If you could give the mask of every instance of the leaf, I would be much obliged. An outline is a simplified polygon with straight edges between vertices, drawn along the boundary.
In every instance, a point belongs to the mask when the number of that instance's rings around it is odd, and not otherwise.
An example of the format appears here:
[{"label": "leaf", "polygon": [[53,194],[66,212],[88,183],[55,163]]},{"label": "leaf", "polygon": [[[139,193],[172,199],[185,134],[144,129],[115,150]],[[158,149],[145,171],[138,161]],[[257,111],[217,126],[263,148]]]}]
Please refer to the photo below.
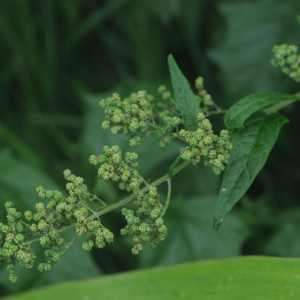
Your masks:
[{"label": "leaf", "polygon": [[77,299],[88,300],[109,300],[113,299],[132,300],[142,299],[153,300],[160,300],[183,299],[196,300],[200,299],[207,300],[271,300],[300,299],[299,270],[300,259],[290,259],[266,257],[241,257],[179,265],[170,267],[150,269],[124,273],[93,280],[66,283],[52,286],[5,298],[9,300],[35,300],[39,299],[48,300],[58,299],[71,300]]},{"label": "leaf", "polygon": [[[66,280],[89,278],[101,275],[101,273],[93,259],[91,253],[84,251],[81,245],[87,239],[76,238],[71,248],[63,256],[63,263],[58,265],[54,266],[52,271],[48,273],[41,273],[37,271],[37,266],[44,258],[43,249],[35,242],[33,250],[37,257],[36,261],[32,269],[28,270],[23,267],[17,267],[17,272],[20,279],[17,283],[12,285],[8,279],[8,273],[6,269],[6,264],[0,265],[0,286],[4,286],[8,291],[13,292],[19,291],[30,288],[57,282],[62,282]],[[40,171],[28,165],[13,158],[13,157],[7,149],[0,151],[0,220],[6,222],[6,212],[3,206],[5,202],[12,201],[17,209],[22,212],[29,210],[35,210],[36,203],[41,201],[36,192],[36,187],[42,185],[46,189],[51,189],[62,190],[62,188]],[[73,236],[67,238],[71,241]]]},{"label": "leaf", "polygon": [[279,91],[287,93],[292,90],[293,82],[278,70],[271,66],[270,61],[273,57],[272,49],[275,44],[293,44],[300,45],[299,34],[299,27],[296,20],[297,13],[299,15],[300,8],[299,1],[276,1],[262,0],[260,1],[219,1],[217,5],[219,11],[224,21],[222,39],[219,39],[220,43],[215,45],[209,52],[209,56],[220,68],[220,73],[225,90],[233,103],[247,95],[261,91]]},{"label": "leaf", "polygon": [[265,163],[271,150],[275,143],[279,134],[281,127],[289,121],[284,117],[278,114],[268,115],[257,113],[248,120],[243,128],[234,132],[232,138],[233,149],[231,152],[229,162],[225,170],[215,211],[213,223],[215,229],[218,229],[227,213],[228,213],[237,202],[246,192]]},{"label": "leaf", "polygon": [[284,210],[275,218],[276,222],[276,229],[266,243],[264,247],[265,254],[288,257],[299,257],[300,249],[300,239],[299,235],[300,225],[300,221],[299,217],[300,213],[300,209],[295,209]]},{"label": "leaf", "polygon": [[181,158],[181,155],[179,155],[175,160],[170,167],[168,172],[170,180],[171,179],[173,178],[174,169],[178,164]]},{"label": "leaf", "polygon": [[[199,197],[188,198],[186,197],[178,197],[171,200],[167,211],[164,217],[165,223],[168,229],[168,237],[154,249],[145,246],[143,251],[139,255],[141,267],[146,267],[161,266],[193,261],[203,259],[208,259],[235,256],[240,254],[242,244],[248,237],[249,231],[241,218],[234,214],[230,215],[222,231],[215,231],[211,225],[211,217],[213,214],[216,196],[217,195],[212,194]],[[132,236],[129,241],[132,245]]]},{"label": "leaf", "polygon": [[229,128],[239,128],[243,127],[243,125],[246,119],[259,110],[267,106],[284,101],[288,101],[295,100],[296,96],[292,95],[277,93],[263,92],[259,92],[261,93],[256,93],[248,96],[240,100],[229,109],[224,117],[225,125]]},{"label": "leaf", "polygon": [[297,20],[300,26],[300,16],[297,16]]},{"label": "leaf", "polygon": [[194,94],[193,93],[187,80],[182,73],[179,68],[172,55],[170,54],[168,57],[169,68],[171,76],[172,84],[175,96],[175,100],[178,107],[182,115],[186,129],[192,131],[196,130],[198,127],[198,123],[197,116],[200,110]]}]

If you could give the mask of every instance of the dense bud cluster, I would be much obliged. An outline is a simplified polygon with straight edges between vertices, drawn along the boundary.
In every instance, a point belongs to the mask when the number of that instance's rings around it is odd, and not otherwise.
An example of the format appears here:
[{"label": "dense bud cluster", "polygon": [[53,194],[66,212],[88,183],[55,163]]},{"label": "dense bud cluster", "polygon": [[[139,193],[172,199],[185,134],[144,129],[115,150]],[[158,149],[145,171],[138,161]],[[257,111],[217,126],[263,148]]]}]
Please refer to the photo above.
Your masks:
[{"label": "dense bud cluster", "polygon": [[294,79],[296,82],[300,82],[300,55],[297,55],[297,47],[293,45],[288,45],[284,44],[282,45],[273,47],[273,51],[275,55],[275,58],[271,60],[271,62],[273,66],[281,69],[283,73],[287,74],[290,78]]},{"label": "dense bud cluster", "polygon": [[[163,125],[157,135],[160,141],[159,143],[159,147],[161,148],[165,148],[170,142],[173,137],[177,137],[178,135],[178,127],[181,122],[181,118],[174,116],[175,117],[165,116],[163,119],[164,127]],[[175,130],[176,132],[173,131]]]},{"label": "dense bud cluster", "polygon": [[[154,96],[148,95],[146,91],[140,91],[137,93],[133,93],[129,98],[125,98],[123,102],[117,93],[115,93],[110,97],[99,102],[100,106],[103,107],[106,115],[106,120],[102,122],[102,128],[106,130],[110,128],[113,134],[125,134],[129,145],[133,147],[140,145],[142,139],[147,137],[150,132],[149,128],[156,128],[157,137],[160,141],[159,145],[162,149],[168,144],[173,136],[177,136],[178,130],[178,125],[182,122],[179,111],[176,108],[175,102],[171,95],[171,92],[167,90],[165,86],[160,86],[158,89],[158,93],[162,95],[162,100],[154,104]],[[158,122],[160,126],[156,126],[154,119]]]},{"label": "dense bud cluster", "polygon": [[[65,197],[61,192],[54,190],[46,190],[40,185],[36,190],[38,195],[43,201],[36,204],[36,212],[26,211],[23,216],[16,209],[11,202],[7,202],[5,206],[7,213],[7,224],[0,223],[0,263],[6,263],[10,281],[17,282],[15,267],[16,262],[27,268],[32,268],[35,256],[30,247],[33,242],[39,242],[44,251],[47,260],[37,266],[39,271],[50,271],[54,265],[60,262],[64,253],[72,243],[66,240],[62,235],[63,230],[73,229],[77,236],[87,235],[91,238],[81,246],[88,252],[94,247],[103,248],[106,242],[112,242],[114,237],[112,233],[101,224],[99,216],[131,200],[137,208],[135,212],[129,209],[123,208],[122,212],[128,224],[121,230],[121,235],[133,234],[134,246],[131,253],[138,254],[143,248],[143,244],[149,242],[151,247],[155,247],[158,243],[167,237],[167,229],[162,218],[169,203],[171,174],[169,171],[168,184],[169,190],[167,199],[164,209],[160,202],[156,187],[148,184],[139,174],[136,168],[138,155],[133,152],[128,152],[122,158],[122,150],[117,146],[104,146],[102,155],[90,157],[90,164],[99,165],[98,176],[104,179],[119,182],[119,188],[133,194],[119,203],[108,207],[99,199],[88,191],[83,179],[72,174],[70,170],[64,170],[64,176],[67,181],[66,188],[69,195]],[[130,146],[137,146],[150,132],[155,132],[160,140],[159,145],[163,149],[174,137],[187,142],[188,146],[182,149],[176,163],[181,159],[190,161],[195,165],[203,159],[205,165],[210,165],[217,176],[223,171],[229,159],[229,152],[232,147],[227,130],[222,130],[219,136],[214,134],[209,120],[205,118],[205,113],[215,105],[210,96],[204,88],[203,77],[198,77],[195,83],[198,93],[197,98],[202,112],[198,114],[198,129],[194,131],[178,130],[183,122],[178,109],[170,91],[164,86],[158,87],[158,93],[162,95],[162,101],[154,103],[154,98],[143,91],[134,94],[122,101],[117,93],[99,103],[104,109],[107,119],[101,124],[104,129],[111,129],[112,133],[125,134]],[[299,59],[295,54],[298,48],[284,45],[275,49],[276,59],[274,63],[281,67],[296,81],[300,81]],[[97,199],[105,208],[96,212],[91,209],[88,203]],[[146,184],[142,189],[141,183]]]},{"label": "dense bud cluster", "polygon": [[195,81],[195,86],[198,91],[198,96],[197,94],[196,98],[199,104],[199,106],[204,113],[207,113],[209,109],[210,109],[213,107],[214,103],[210,94],[208,94],[206,90],[204,88],[204,81],[203,77],[198,77]]},{"label": "dense bud cluster", "polygon": [[178,109],[174,99],[171,92],[167,90],[167,89],[164,85],[160,85],[162,86],[159,86],[157,92],[162,96],[162,100],[158,102],[157,103],[156,105],[157,107],[160,111],[158,115],[159,119],[163,120],[164,118],[168,116],[172,116],[179,111],[178,110]]},{"label": "dense bud cluster", "polygon": [[107,129],[111,128],[112,134],[118,134],[118,133],[127,135],[126,139],[132,147],[139,145],[141,141],[141,137],[137,135],[140,131],[145,134],[149,127],[147,124],[147,122],[151,121],[153,117],[153,105],[152,107],[153,96],[149,95],[144,91],[140,91],[137,93],[133,93],[130,97],[125,99],[122,101],[119,95],[115,93],[110,97],[105,100],[104,99],[99,102],[100,106],[104,108],[107,120],[103,121],[102,126],[103,129]]},{"label": "dense bud cluster", "polygon": [[189,145],[188,147],[184,148],[181,154],[181,158],[185,160],[190,160],[195,166],[203,157],[205,166],[211,165],[213,169],[214,173],[218,175],[225,169],[225,164],[227,164],[229,159],[229,152],[232,148],[232,145],[229,140],[228,130],[223,130],[220,132],[220,136],[213,134],[212,126],[209,120],[205,119],[205,115],[202,113],[198,113],[198,124],[199,128],[195,131],[180,130],[179,134]]},{"label": "dense bud cluster", "polygon": [[[7,211],[7,225],[0,223],[0,263],[6,262],[10,281],[17,282],[17,277],[15,267],[16,262],[27,268],[31,268],[34,262],[35,256],[30,248],[31,242],[38,241],[44,250],[44,253],[47,258],[47,262],[38,264],[38,270],[42,272],[51,270],[52,266],[60,262],[63,254],[70,246],[72,243],[65,240],[61,234],[62,231],[72,227],[78,236],[85,234],[93,238],[83,245],[84,250],[90,250],[93,246],[101,248],[105,245],[105,241],[110,242],[113,240],[113,234],[101,224],[99,219],[95,220],[91,215],[95,213],[88,207],[87,203],[98,198],[90,194],[82,178],[71,174],[70,169],[63,172],[65,177],[70,182],[65,186],[69,193],[69,197],[64,197],[61,192],[54,190],[45,190],[41,185],[37,189],[38,196],[43,200],[50,199],[47,204],[40,202],[36,204],[36,212],[26,211],[24,215],[26,222],[22,220],[22,214],[16,210],[11,202],[6,202],[5,207]],[[26,240],[25,239],[36,235],[38,238]]]},{"label": "dense bud cluster", "polygon": [[124,161],[122,157],[122,152],[118,146],[113,146],[110,148],[107,146],[103,146],[103,155],[98,156],[92,155],[90,158],[90,163],[95,164],[93,165],[102,164],[98,170],[98,176],[106,180],[120,181],[119,188],[123,190],[127,190],[129,192],[133,191],[134,194],[139,191],[142,180],[139,176],[138,172],[135,168],[139,164],[135,161],[138,157],[137,153],[131,152],[126,152]]},{"label": "dense bud cluster", "polygon": [[127,225],[121,231],[121,235],[134,234],[133,240],[136,244],[132,249],[132,254],[138,254],[143,248],[143,243],[150,242],[150,247],[155,247],[159,242],[164,240],[167,236],[167,229],[161,216],[163,211],[163,207],[158,199],[159,195],[158,196],[156,187],[150,187],[148,192],[145,193],[142,191],[139,192],[136,199],[134,203],[139,209],[135,212],[132,210],[124,208],[122,209],[122,213],[127,221]]},{"label": "dense bud cluster", "polygon": [[[167,230],[165,225],[163,225],[163,221],[160,217],[163,211],[162,206],[159,200],[156,187],[148,186],[141,191],[140,187],[143,180],[139,175],[137,170],[134,168],[138,165],[136,161],[138,157],[137,153],[126,152],[124,161],[122,158],[122,152],[118,146],[113,146],[110,148],[107,146],[103,146],[103,155],[98,156],[92,155],[90,158],[90,162],[95,165],[101,164],[98,170],[98,176],[106,180],[120,181],[119,188],[130,192],[137,193],[137,197],[134,203],[138,208],[136,213],[132,210],[124,208],[122,212],[126,219],[128,224],[121,231],[121,235],[130,234],[135,234],[133,239],[136,244],[132,250],[132,254],[138,254],[139,251],[143,249],[142,243],[149,242],[153,248],[160,241],[164,240],[167,235]],[[148,189],[148,193],[144,191]]]}]

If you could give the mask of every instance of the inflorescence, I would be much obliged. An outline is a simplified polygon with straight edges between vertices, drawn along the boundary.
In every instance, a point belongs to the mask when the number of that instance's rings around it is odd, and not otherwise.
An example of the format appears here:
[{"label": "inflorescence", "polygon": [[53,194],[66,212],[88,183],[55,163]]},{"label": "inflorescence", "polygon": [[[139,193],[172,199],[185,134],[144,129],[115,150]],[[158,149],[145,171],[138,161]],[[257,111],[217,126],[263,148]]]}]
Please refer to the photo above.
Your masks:
[{"label": "inflorescence", "polygon": [[[114,237],[112,233],[100,223],[100,216],[122,204],[106,206],[104,202],[88,191],[83,179],[72,174],[70,170],[64,170],[64,177],[68,182],[66,186],[69,196],[64,196],[61,192],[54,190],[45,190],[41,185],[37,189],[38,195],[43,201],[36,204],[36,212],[28,211],[23,214],[17,210],[11,202],[6,202],[5,206],[7,213],[7,225],[0,222],[0,264],[6,263],[10,281],[15,283],[18,278],[15,270],[15,266],[17,262],[26,268],[32,268],[36,256],[31,249],[31,243],[39,242],[47,259],[38,265],[38,271],[50,271],[54,265],[60,262],[65,251],[69,248],[73,241],[67,241],[62,234],[66,229],[73,229],[77,236],[87,235],[91,238],[82,245],[84,250],[90,251],[93,247],[103,248],[106,242],[111,243]],[[205,114],[215,106],[210,96],[204,88],[203,77],[198,77],[195,84],[199,94],[195,96],[199,104],[200,112],[198,116],[198,129],[194,131],[182,129],[183,122],[179,111],[170,91],[164,86],[158,87],[158,92],[162,97],[161,101],[155,102],[154,97],[143,91],[134,94],[122,101],[117,93],[99,103],[104,109],[107,119],[101,124],[104,129],[111,129],[112,133],[124,134],[130,146],[136,146],[152,132],[156,133],[161,148],[165,148],[174,137],[189,144],[180,150],[181,159],[197,164],[203,159],[205,165],[210,165],[217,176],[223,171],[229,158],[229,152],[232,147],[227,130],[222,130],[219,136],[214,134],[209,120],[205,118]],[[122,205],[131,199],[138,210],[123,208],[122,212],[128,224],[121,231],[121,235],[133,234],[134,246],[131,253],[138,254],[143,248],[143,244],[149,242],[151,247],[155,247],[158,243],[167,237],[167,229],[162,218],[169,203],[169,192],[165,207],[161,204],[156,187],[146,182],[139,174],[136,168],[138,156],[135,152],[127,152],[123,158],[121,149],[117,146],[103,146],[103,154],[98,156],[92,155],[89,162],[95,165],[101,164],[98,170],[98,176],[104,179],[119,182],[119,188],[132,193],[128,200],[124,198]],[[281,57],[285,57],[285,64],[292,65],[294,70],[298,61],[294,54],[297,49],[291,48],[285,49],[285,53],[280,47],[277,57],[279,62]],[[92,210],[89,203],[96,200],[101,203],[98,211]],[[290,76],[296,79],[300,76]],[[281,68],[285,65],[280,63]]]},{"label": "inflorescence", "polygon": [[[99,218],[94,218],[95,212],[89,208],[88,202],[96,200],[102,201],[95,196],[89,193],[86,186],[83,182],[83,178],[73,175],[70,170],[64,170],[64,177],[70,182],[65,186],[69,193],[68,197],[63,196],[61,192],[54,190],[45,190],[41,185],[37,189],[38,195],[42,200],[50,199],[47,204],[41,202],[36,204],[36,212],[27,211],[23,214],[26,221],[22,220],[22,213],[17,211],[12,202],[6,202],[5,207],[7,211],[7,225],[0,223],[0,264],[6,261],[10,281],[15,282],[18,280],[15,268],[16,261],[25,268],[32,268],[34,261],[36,257],[30,247],[33,242],[38,241],[44,250],[44,253],[47,258],[47,262],[38,264],[39,272],[50,271],[54,265],[60,262],[65,251],[69,248],[72,243],[66,240],[62,235],[62,231],[71,228],[75,230],[76,235],[81,236],[86,234],[92,238],[83,244],[83,249],[90,250],[94,247],[103,248],[106,242],[113,242],[113,234],[106,228],[101,223]],[[35,237],[39,237],[37,238],[25,241],[26,238]]]},{"label": "inflorescence", "polygon": [[296,82],[300,82],[300,55],[297,55],[297,47],[294,45],[288,45],[284,44],[282,45],[273,47],[273,51],[275,56],[275,58],[271,60],[271,62],[273,66],[281,69],[283,73],[287,74],[290,78],[294,79]]},{"label": "inflorescence", "polygon": [[181,158],[184,160],[189,160],[195,165],[200,162],[201,159],[204,158],[204,165],[212,167],[215,174],[219,176],[225,168],[225,164],[227,164],[229,159],[229,152],[232,148],[232,144],[230,143],[228,131],[223,129],[220,133],[220,136],[213,134],[212,126],[209,120],[205,119],[205,115],[202,113],[198,113],[198,126],[199,128],[195,131],[188,131],[184,129],[180,130],[179,135],[190,145],[181,151]]},{"label": "inflorescence", "polygon": [[[110,148],[104,145],[103,150],[104,154],[99,156],[92,155],[90,158],[90,162],[95,165],[102,164],[98,170],[98,176],[106,180],[120,181],[119,188],[136,194],[136,200],[133,202],[138,208],[136,212],[132,210],[124,208],[122,209],[122,213],[127,221],[127,225],[121,231],[121,235],[134,234],[133,240],[136,244],[132,249],[132,253],[136,254],[143,249],[143,243],[150,242],[150,246],[153,247],[158,243],[166,238],[167,234],[167,229],[161,217],[163,211],[163,207],[158,198],[157,188],[153,186],[149,186],[139,175],[136,169],[137,165],[138,165],[136,161],[138,157],[137,153],[126,152],[124,161],[122,158],[122,150],[117,146],[113,146]],[[141,190],[141,185],[143,181],[147,188]]]}]

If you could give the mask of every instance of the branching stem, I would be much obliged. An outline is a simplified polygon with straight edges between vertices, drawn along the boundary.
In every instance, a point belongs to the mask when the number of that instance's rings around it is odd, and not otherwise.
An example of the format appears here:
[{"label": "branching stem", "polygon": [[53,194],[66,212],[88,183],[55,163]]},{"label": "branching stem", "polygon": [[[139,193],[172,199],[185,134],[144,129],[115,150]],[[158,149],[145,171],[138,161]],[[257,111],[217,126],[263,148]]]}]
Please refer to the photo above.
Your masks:
[{"label": "branching stem", "polygon": [[[137,197],[137,193],[135,193],[116,203],[108,206],[97,212],[95,212],[91,215],[87,218],[90,219],[98,218],[103,215],[129,202],[133,200]],[[166,174],[150,184],[146,183],[148,184],[140,191],[147,192],[151,186],[157,186],[166,181],[168,181],[168,186],[170,186],[170,180],[168,172],[167,174]],[[190,161],[185,161],[175,168],[173,174],[175,175],[191,163]],[[69,225],[58,230],[56,231],[59,233],[64,231],[75,227],[76,223]],[[35,238],[27,242],[21,243],[21,247],[29,245],[37,241],[39,241],[39,238]],[[167,203],[169,202],[168,198],[169,198],[171,191],[169,187],[167,201],[165,205],[164,212],[167,207]]]},{"label": "branching stem", "polygon": [[171,179],[169,178],[167,179],[168,187],[168,191],[166,203],[165,203],[163,211],[161,215],[162,218],[165,213],[169,205],[171,194]]}]

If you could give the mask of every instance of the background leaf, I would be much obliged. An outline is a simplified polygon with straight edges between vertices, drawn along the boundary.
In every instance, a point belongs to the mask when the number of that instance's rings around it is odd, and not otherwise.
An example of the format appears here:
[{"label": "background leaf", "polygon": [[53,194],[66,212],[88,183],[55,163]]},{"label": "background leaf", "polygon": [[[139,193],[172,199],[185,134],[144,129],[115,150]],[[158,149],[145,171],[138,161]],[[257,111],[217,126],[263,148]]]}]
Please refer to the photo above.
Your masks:
[{"label": "background leaf", "polygon": [[261,93],[256,93],[248,96],[240,100],[232,106],[230,108],[227,112],[224,117],[224,121],[227,128],[241,128],[243,125],[246,119],[259,110],[269,105],[284,101],[289,101],[297,99],[294,95],[290,95],[286,94],[265,92],[259,92]]},{"label": "background leaf", "polygon": [[240,254],[242,245],[249,235],[249,231],[240,217],[234,214],[228,216],[228,222],[225,223],[221,231],[214,231],[211,224],[216,199],[216,195],[204,195],[188,199],[179,197],[172,198],[168,209],[164,217],[166,225],[168,229],[168,236],[164,242],[157,245],[155,249],[147,247],[139,254],[141,267],[168,265],[202,259],[208,259],[235,256]]},{"label": "background leaf", "polygon": [[258,173],[266,162],[267,158],[277,139],[281,128],[288,120],[284,117],[280,115],[273,115],[256,114],[246,122],[243,128],[234,132],[231,140],[233,145],[233,149],[231,152],[229,162],[225,169],[218,199],[214,215],[214,228],[218,229],[222,222],[224,217],[241,198],[249,188]]},{"label": "background leaf", "polygon": [[283,211],[272,219],[277,221],[275,225],[276,229],[275,230],[267,241],[265,245],[264,250],[268,253],[272,255],[288,257],[299,257],[300,249],[300,238],[299,234],[300,226],[300,219],[299,221],[300,209],[294,209],[292,210],[287,210]]},{"label": "background leaf", "polygon": [[272,300],[300,299],[299,279],[299,259],[288,259],[265,257],[240,257],[179,265],[170,267],[151,269],[111,276],[101,279],[67,283],[41,289],[5,298],[11,300],[63,299],[68,300],[86,299],[93,300],[99,299],[104,300],[118,299],[129,300],[141,299],[154,300],[167,300],[182,298],[192,300],[196,299],[211,300]]},{"label": "background leaf", "polygon": [[225,21],[223,34],[219,36],[218,41],[209,53],[210,58],[221,68],[220,76],[226,92],[231,99],[229,103],[233,104],[237,99],[241,99],[250,94],[265,90],[287,92],[293,84],[290,79],[284,78],[284,74],[272,67],[270,61],[273,57],[272,49],[274,45],[286,43],[299,45],[299,27],[296,20],[297,11],[299,15],[300,8],[299,1],[275,1],[263,0],[261,1],[226,1],[219,2],[218,7],[221,14]]},{"label": "background leaf", "polygon": [[175,98],[176,103],[182,115],[184,122],[185,128],[192,131],[198,129],[198,123],[197,116],[200,111],[199,107],[194,94],[193,93],[187,80],[182,73],[172,55],[169,55],[168,58],[169,68],[171,76],[172,82]]}]

